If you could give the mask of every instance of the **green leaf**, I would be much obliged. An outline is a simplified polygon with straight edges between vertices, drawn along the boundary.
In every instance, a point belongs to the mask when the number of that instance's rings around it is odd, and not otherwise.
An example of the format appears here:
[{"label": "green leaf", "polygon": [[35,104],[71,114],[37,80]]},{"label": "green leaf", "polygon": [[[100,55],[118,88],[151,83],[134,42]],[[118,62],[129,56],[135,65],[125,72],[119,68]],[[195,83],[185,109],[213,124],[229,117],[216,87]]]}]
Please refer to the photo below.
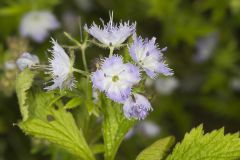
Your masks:
[{"label": "green leaf", "polygon": [[29,115],[28,110],[28,104],[26,104],[27,95],[26,91],[31,87],[34,77],[34,73],[28,69],[25,69],[24,71],[19,74],[16,80],[16,91],[20,107],[20,111],[23,119],[23,121],[27,120]]},{"label": "green leaf", "polygon": [[76,98],[73,98],[69,101],[68,102],[64,107],[66,109],[72,109],[82,104],[83,102],[83,100],[78,97],[74,97]]},{"label": "green leaf", "polygon": [[171,155],[167,157],[167,160],[221,160],[236,160],[240,158],[240,142],[239,133],[232,134],[228,134],[224,135],[224,128],[218,129],[220,130],[215,130],[209,133],[204,134],[203,127],[201,124],[200,126],[191,130],[191,132],[186,134],[182,142],[177,144],[174,149]]},{"label": "green leaf", "polygon": [[108,99],[107,98],[103,98],[102,101],[103,104],[102,104],[104,116],[103,127],[103,134],[105,149],[105,160],[114,160],[114,158],[119,147],[125,135],[128,131],[133,125],[135,121],[136,120],[130,120],[126,119],[122,112],[122,106],[121,106],[118,104],[114,103]]},{"label": "green leaf", "polygon": [[0,11],[0,16],[11,16],[15,15],[22,14],[26,11],[30,9],[31,8],[27,5],[13,5],[13,6],[1,8]]},{"label": "green leaf", "polygon": [[102,153],[106,150],[104,150],[104,145],[102,144],[96,144],[92,146],[91,145],[91,149],[94,154]]},{"label": "green leaf", "polygon": [[31,100],[29,101],[30,105],[29,109],[30,117],[25,121],[19,123],[19,127],[27,134],[31,135],[38,138],[45,139],[79,157],[80,158],[88,160],[94,160],[94,157],[88,145],[85,140],[81,129],[78,128],[73,117],[71,113],[65,110],[61,102],[57,102],[53,104],[52,102],[56,101],[56,98],[50,93],[44,93],[36,91],[32,95],[30,94]]},{"label": "green leaf", "polygon": [[166,153],[173,144],[174,144],[175,138],[171,136],[164,138],[159,140],[155,142],[151,145],[145,149],[137,156],[136,160],[162,160],[164,157]]}]

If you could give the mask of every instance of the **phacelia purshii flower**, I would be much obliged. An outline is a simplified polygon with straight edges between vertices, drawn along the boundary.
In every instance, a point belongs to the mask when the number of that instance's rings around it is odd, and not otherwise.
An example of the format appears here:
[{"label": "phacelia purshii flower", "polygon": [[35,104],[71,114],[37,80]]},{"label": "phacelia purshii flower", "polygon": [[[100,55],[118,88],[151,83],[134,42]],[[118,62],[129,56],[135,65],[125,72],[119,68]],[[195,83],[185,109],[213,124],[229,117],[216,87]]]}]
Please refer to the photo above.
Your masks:
[{"label": "phacelia purshii flower", "polygon": [[25,37],[29,37],[33,39],[34,41],[39,42],[43,42],[48,36],[50,31],[57,29],[60,25],[56,18],[51,12],[47,11],[33,11],[31,12],[30,12],[25,15],[24,16],[21,21],[20,28],[20,32],[21,36]]},{"label": "phacelia purshii flower", "polygon": [[138,94],[134,94],[130,96],[129,97],[125,102],[123,108],[124,114],[126,118],[131,119],[131,118],[138,119],[138,120],[145,119],[148,114],[148,112],[152,110],[151,104],[150,103],[147,98],[142,95]]},{"label": "phacelia purshii flower", "polygon": [[64,50],[56,41],[52,39],[52,43],[53,45],[51,50],[48,50],[52,53],[52,57],[50,58],[49,59],[49,65],[47,68],[47,74],[51,75],[53,84],[52,85],[45,88],[45,89],[50,90],[57,89],[57,88],[61,89],[66,88],[72,89],[73,86],[74,88],[74,84],[75,80],[73,76],[73,62]]},{"label": "phacelia purshii flower", "polygon": [[99,26],[94,23],[92,24],[90,28],[88,28],[85,24],[85,27],[84,27],[87,32],[95,38],[101,43],[102,43],[104,47],[111,47],[116,48],[120,47],[123,42],[130,36],[134,33],[135,33],[136,25],[136,23],[130,24],[129,20],[128,22],[127,22],[116,24],[113,23],[113,12],[110,16],[110,20],[106,25],[102,20],[103,26],[104,27]]},{"label": "phacelia purshii flower", "polygon": [[165,62],[162,51],[166,50],[164,49],[160,50],[158,49],[158,45],[155,43],[156,39],[157,38],[152,38],[151,40],[145,39],[144,41],[141,37],[137,37],[136,35],[133,36],[134,42],[130,45],[129,49],[130,55],[135,62],[144,70],[149,77],[154,78],[160,74],[160,73],[165,75],[168,76],[173,75],[173,73],[172,71]]},{"label": "phacelia purshii flower", "polygon": [[91,78],[93,83],[93,87],[98,89],[103,92],[105,92],[108,97],[113,100],[120,103],[124,102],[130,95],[132,86],[136,84],[140,81],[140,76],[139,69],[135,66],[132,64],[128,63],[124,64],[122,58],[118,56],[114,55],[112,57],[106,58],[103,62],[100,69],[93,73]]},{"label": "phacelia purshii flower", "polygon": [[28,67],[32,67],[34,65],[39,64],[39,58],[35,55],[31,54],[27,52],[25,52],[17,59],[16,63],[18,67],[21,71]]}]

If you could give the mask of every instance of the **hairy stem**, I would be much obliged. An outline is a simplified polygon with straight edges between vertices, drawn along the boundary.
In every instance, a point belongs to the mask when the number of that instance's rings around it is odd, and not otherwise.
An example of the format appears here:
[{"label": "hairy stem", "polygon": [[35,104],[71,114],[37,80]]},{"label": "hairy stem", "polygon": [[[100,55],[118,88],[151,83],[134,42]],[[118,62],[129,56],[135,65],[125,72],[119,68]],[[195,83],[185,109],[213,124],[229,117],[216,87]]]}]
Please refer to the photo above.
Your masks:
[{"label": "hairy stem", "polygon": [[88,77],[89,76],[88,72],[84,71],[74,68],[73,67],[73,71],[81,74]]},{"label": "hairy stem", "polygon": [[81,48],[82,58],[85,71],[88,72],[88,70],[86,58],[85,52],[86,48],[86,44],[84,43]]},{"label": "hairy stem", "polygon": [[110,57],[113,55],[114,47],[109,47],[110,51],[109,56]]}]

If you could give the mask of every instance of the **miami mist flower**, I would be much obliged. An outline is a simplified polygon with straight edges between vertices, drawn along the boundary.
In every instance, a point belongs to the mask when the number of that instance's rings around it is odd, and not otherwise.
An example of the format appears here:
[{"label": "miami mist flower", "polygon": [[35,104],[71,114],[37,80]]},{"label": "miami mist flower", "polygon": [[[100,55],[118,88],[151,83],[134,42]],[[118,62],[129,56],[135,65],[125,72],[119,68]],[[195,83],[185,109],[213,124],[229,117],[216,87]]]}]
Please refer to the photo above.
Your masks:
[{"label": "miami mist flower", "polygon": [[151,40],[146,39],[144,40],[139,36],[138,38],[135,34],[133,37],[134,41],[130,46],[129,49],[130,55],[135,62],[144,70],[149,77],[154,78],[160,74],[160,73],[165,75],[168,76],[173,75],[173,73],[172,71],[165,62],[163,56],[162,51],[164,51],[164,49],[160,50],[159,51],[158,46],[155,42],[156,40],[157,39],[153,37]]},{"label": "miami mist flower", "polygon": [[57,29],[59,27],[59,23],[55,17],[51,12],[47,11],[34,11],[30,12],[25,15],[24,16],[21,21],[20,28],[20,32],[21,36],[25,37],[29,37],[33,39],[34,41],[39,42],[43,42],[48,36],[50,31]]},{"label": "miami mist flower", "polygon": [[27,52],[25,52],[17,59],[16,63],[18,67],[21,71],[28,67],[30,67],[39,63],[39,58],[35,55],[31,54]]},{"label": "miami mist flower", "polygon": [[127,22],[116,24],[113,23],[113,12],[110,16],[110,20],[106,25],[102,20],[103,26],[103,27],[96,25],[94,21],[90,28],[88,28],[86,24],[85,27],[84,27],[87,32],[95,38],[101,43],[103,44],[103,47],[111,47],[116,48],[120,47],[123,42],[130,36],[134,33],[135,33],[136,25],[136,23],[130,24],[129,20],[128,22]]},{"label": "miami mist flower", "polygon": [[52,56],[53,57],[49,58],[49,66],[45,69],[47,69],[47,72],[46,73],[50,75],[52,77],[52,81],[50,82],[54,83],[50,86],[44,88],[46,89],[49,90],[57,89],[57,88],[61,89],[66,88],[72,89],[73,86],[74,88],[74,84],[75,80],[73,76],[73,60],[71,60],[67,54],[61,46],[53,39],[52,38],[52,43],[53,45],[51,50],[49,50],[52,54]]},{"label": "miami mist flower", "polygon": [[131,119],[131,118],[138,119],[138,120],[145,119],[148,114],[149,111],[152,110],[151,104],[150,103],[147,98],[139,94],[132,94],[134,95],[130,96],[129,97],[125,102],[123,108],[124,114],[126,118]]},{"label": "miami mist flower", "polygon": [[93,73],[91,78],[93,83],[93,87],[98,89],[103,92],[105,92],[108,97],[116,102],[122,103],[123,102],[130,96],[132,86],[136,84],[140,81],[140,76],[139,69],[135,66],[132,64],[128,63],[124,64],[121,57],[119,57],[115,55],[111,56],[113,57],[107,58],[105,59],[102,64],[100,69]]}]

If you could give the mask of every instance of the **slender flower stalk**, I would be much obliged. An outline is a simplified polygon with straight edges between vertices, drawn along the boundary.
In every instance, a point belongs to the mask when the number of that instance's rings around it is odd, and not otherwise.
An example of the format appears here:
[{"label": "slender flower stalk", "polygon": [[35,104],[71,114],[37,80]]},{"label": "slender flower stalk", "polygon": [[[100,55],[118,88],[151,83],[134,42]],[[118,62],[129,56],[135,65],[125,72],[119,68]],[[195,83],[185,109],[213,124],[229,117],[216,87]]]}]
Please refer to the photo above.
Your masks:
[{"label": "slender flower stalk", "polygon": [[64,35],[70,40],[78,46],[78,48],[80,48],[82,56],[82,59],[85,71],[88,72],[88,70],[86,58],[85,51],[87,47],[88,47],[87,42],[79,43],[81,42],[79,42],[70,35],[68,33],[64,32]]},{"label": "slender flower stalk", "polygon": [[114,47],[110,47],[109,50],[110,48],[109,57],[111,57],[112,56],[114,51]]},{"label": "slender flower stalk", "polygon": [[85,71],[88,72],[88,70],[86,58],[85,52],[86,48],[85,45],[86,44],[82,45],[81,50],[83,63]]}]

